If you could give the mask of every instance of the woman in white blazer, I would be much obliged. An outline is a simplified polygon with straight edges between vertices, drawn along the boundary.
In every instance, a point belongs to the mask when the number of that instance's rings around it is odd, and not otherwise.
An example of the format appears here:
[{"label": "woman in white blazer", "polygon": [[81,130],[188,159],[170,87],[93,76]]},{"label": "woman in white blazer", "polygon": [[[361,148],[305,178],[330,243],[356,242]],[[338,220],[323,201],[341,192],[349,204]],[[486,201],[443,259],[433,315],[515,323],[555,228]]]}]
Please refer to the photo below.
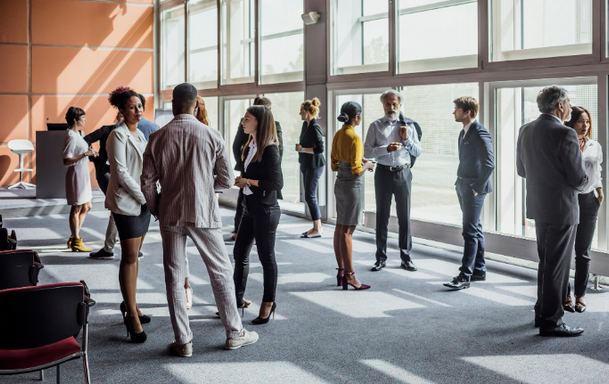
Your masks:
[{"label": "woman in white blazer", "polygon": [[120,307],[128,334],[133,342],[145,342],[147,337],[140,324],[150,322],[150,317],[143,315],[136,304],[136,287],[138,272],[138,255],[149,226],[151,214],[146,205],[146,201],[140,186],[140,178],[143,166],[143,155],[147,142],[143,133],[137,129],[138,123],[142,119],[143,109],[142,104],[137,93],[129,88],[119,87],[110,94],[109,100],[111,104],[117,108],[124,117],[124,122],[112,131],[108,138],[106,145],[110,167],[110,178],[106,195],[105,206],[112,211],[118,231],[121,243],[121,259],[119,273],[119,280],[123,301]]}]

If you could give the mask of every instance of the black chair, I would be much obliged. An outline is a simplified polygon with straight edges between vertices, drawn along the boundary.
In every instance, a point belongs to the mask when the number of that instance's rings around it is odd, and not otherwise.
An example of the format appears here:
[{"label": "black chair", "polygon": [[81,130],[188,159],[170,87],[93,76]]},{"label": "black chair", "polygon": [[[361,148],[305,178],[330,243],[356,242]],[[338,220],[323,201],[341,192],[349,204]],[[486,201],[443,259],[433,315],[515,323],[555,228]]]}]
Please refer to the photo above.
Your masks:
[{"label": "black chair", "polygon": [[[89,366],[87,353],[88,343],[88,329],[89,307],[95,303],[86,301],[84,285],[80,283],[62,283],[31,287],[8,289],[0,291],[0,347],[0,375],[11,375],[37,371],[57,366],[57,383],[60,383],[60,364],[83,357],[85,383],[90,384]],[[76,340],[74,335],[78,335],[82,329],[81,346]]]},{"label": "black chair", "polygon": [[7,251],[0,251],[0,289],[4,289],[25,287],[37,285],[39,270],[43,267],[36,252],[29,250],[11,250]]},{"label": "black chair", "polygon": [[15,250],[17,246],[17,243],[15,231],[13,230],[9,236],[9,234],[8,229],[0,227],[0,251],[9,250]]}]

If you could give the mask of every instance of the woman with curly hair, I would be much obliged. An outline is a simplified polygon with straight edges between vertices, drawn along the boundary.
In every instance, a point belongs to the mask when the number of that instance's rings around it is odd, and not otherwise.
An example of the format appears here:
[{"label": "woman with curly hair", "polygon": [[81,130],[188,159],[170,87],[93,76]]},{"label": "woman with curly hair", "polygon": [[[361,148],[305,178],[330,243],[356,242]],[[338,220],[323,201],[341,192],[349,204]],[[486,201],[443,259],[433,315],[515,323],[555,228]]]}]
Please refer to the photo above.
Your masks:
[{"label": "woman with curly hair", "polygon": [[146,201],[140,186],[140,178],[143,167],[143,155],[147,142],[145,136],[137,127],[143,113],[143,106],[138,94],[130,88],[120,87],[110,94],[109,101],[111,105],[117,108],[124,118],[124,122],[112,131],[107,141],[107,150],[110,167],[110,179],[106,196],[106,208],[111,210],[118,230],[122,251],[119,272],[119,279],[121,291],[124,300],[120,307],[128,335],[130,334],[132,342],[145,342],[147,337],[140,324],[150,322],[150,317],[143,315],[136,304],[136,288],[138,272],[138,255],[150,222],[151,215],[146,205]]}]

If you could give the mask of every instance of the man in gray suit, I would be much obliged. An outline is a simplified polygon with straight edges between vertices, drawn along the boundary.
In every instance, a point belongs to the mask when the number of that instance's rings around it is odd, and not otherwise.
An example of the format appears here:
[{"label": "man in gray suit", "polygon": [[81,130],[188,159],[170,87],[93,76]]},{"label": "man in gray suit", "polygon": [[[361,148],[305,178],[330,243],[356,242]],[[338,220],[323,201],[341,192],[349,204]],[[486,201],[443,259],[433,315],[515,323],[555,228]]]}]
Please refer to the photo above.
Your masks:
[{"label": "man in gray suit", "polygon": [[[192,357],[192,335],[186,309],[186,293],[184,289],[186,248],[187,237],[191,238],[206,265],[219,314],[226,330],[225,349],[235,349],[254,343],[258,340],[258,334],[244,329],[238,313],[233,275],[233,269],[222,238],[222,224],[219,206],[215,194],[216,190],[230,188],[234,179],[224,141],[220,133],[198,121],[192,114],[198,105],[196,88],[190,84],[184,83],[174,87],[172,104],[174,119],[161,129],[152,133],[144,155],[143,171],[141,175],[141,188],[151,213],[159,219],[163,249],[163,261],[169,310],[175,338],[170,347],[181,357]],[[157,180],[162,188],[159,195],[157,187]]]},{"label": "man in gray suit", "polygon": [[535,305],[535,326],[540,326],[540,336],[577,336],[583,333],[583,329],[570,327],[561,320],[564,314],[563,303],[566,297],[570,262],[579,216],[578,193],[587,183],[577,136],[574,130],[563,125],[570,115],[570,103],[566,89],[555,86],[543,88],[536,98],[541,115],[535,120],[521,127],[517,145],[517,173],[526,180],[527,194],[526,201],[527,217],[535,220],[539,260],[538,275],[538,299]]}]

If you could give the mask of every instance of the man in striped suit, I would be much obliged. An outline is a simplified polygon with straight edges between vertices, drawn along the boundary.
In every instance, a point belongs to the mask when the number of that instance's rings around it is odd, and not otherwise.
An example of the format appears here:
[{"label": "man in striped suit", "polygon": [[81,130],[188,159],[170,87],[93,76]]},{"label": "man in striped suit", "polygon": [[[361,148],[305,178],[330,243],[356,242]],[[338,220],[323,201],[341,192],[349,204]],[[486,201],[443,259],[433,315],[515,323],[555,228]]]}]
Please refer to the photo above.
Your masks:
[{"label": "man in striped suit", "polygon": [[[186,247],[187,236],[193,240],[206,265],[219,313],[227,334],[225,349],[235,349],[258,341],[258,334],[244,329],[237,309],[232,267],[224,245],[221,229],[222,225],[215,190],[231,188],[233,175],[224,141],[218,131],[210,128],[197,120],[192,113],[198,105],[196,88],[190,84],[182,83],[173,90],[173,109],[174,119],[163,128],[151,134],[144,156],[144,168],[141,177],[141,187],[151,213],[159,219],[163,245],[163,259],[168,302],[175,340],[170,346],[179,356],[188,357],[192,355],[192,336],[186,310],[186,296],[184,288]],[[161,194],[157,190],[157,180],[161,187]]]}]

